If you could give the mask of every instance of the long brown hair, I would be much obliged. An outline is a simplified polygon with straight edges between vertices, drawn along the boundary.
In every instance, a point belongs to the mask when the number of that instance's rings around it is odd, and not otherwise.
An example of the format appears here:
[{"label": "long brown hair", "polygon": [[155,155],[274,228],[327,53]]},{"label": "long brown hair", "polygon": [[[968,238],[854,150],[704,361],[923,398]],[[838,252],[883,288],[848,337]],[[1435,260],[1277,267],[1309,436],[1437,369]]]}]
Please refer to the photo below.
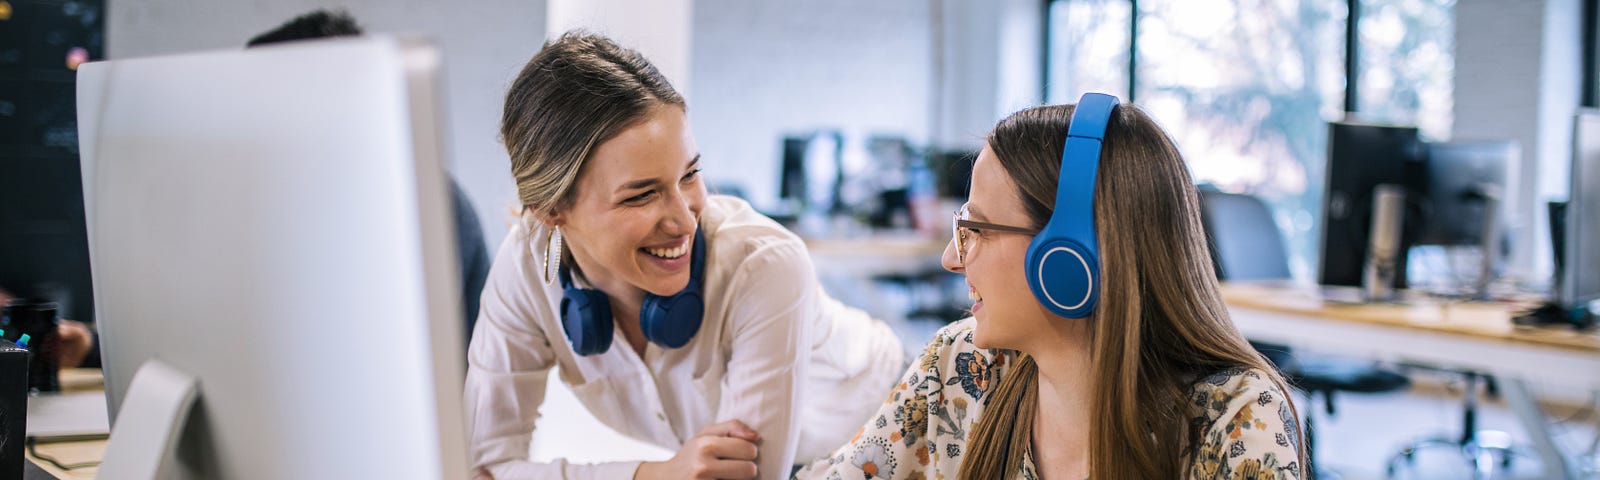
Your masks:
[{"label": "long brown hair", "polygon": [[642,55],[605,37],[578,30],[569,32],[546,44],[523,68],[507,92],[501,127],[501,139],[511,159],[511,169],[522,205],[547,213],[570,206],[574,193],[572,188],[587,158],[595,147],[645,118],[654,105],[670,105],[685,109],[685,101],[665,77]]},{"label": "long brown hair", "polygon": [[[1260,369],[1286,393],[1286,384],[1275,368],[1256,353],[1232,323],[1220,295],[1199,216],[1198,195],[1180,153],[1167,135],[1139,108],[1126,104],[1115,108],[1108,125],[1097,171],[1093,208],[1099,246],[1103,295],[1095,312],[1084,321],[1089,322],[1093,397],[1091,409],[1089,467],[1094,479],[1181,479],[1185,450],[1198,443],[1199,433],[1186,417],[1189,385],[1205,375],[1236,366]],[[1036,228],[1047,224],[1053,208],[1072,104],[1025,109],[1001,121],[986,139],[1001,166],[1015,182],[1029,218]],[[1023,453],[1029,447],[1037,409],[1038,366],[1025,353],[997,385],[974,429],[959,478],[1008,478],[1021,468]]]}]

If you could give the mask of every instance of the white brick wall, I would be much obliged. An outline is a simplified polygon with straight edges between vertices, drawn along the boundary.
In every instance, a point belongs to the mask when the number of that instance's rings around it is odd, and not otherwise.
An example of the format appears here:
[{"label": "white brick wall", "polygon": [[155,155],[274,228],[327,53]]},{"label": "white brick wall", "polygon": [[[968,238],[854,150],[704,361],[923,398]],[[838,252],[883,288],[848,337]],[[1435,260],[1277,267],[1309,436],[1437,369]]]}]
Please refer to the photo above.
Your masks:
[{"label": "white brick wall", "polygon": [[910,137],[915,144],[925,144],[932,123],[930,105],[932,84],[930,2],[926,0],[884,0],[878,1],[826,0],[803,3],[737,0],[700,0],[695,2],[691,61],[692,97],[688,99],[689,114],[709,180],[741,184],[759,208],[776,202],[782,134],[821,128],[839,128],[860,133],[899,133]]},{"label": "white brick wall", "polygon": [[1544,202],[1565,197],[1571,152],[1571,133],[1580,91],[1580,3],[1576,0],[1469,0],[1456,4],[1455,120],[1452,137],[1456,139],[1515,139],[1522,143],[1523,163],[1510,180],[1511,192],[1507,207],[1514,249],[1510,273],[1534,279],[1547,278],[1553,268]]}]

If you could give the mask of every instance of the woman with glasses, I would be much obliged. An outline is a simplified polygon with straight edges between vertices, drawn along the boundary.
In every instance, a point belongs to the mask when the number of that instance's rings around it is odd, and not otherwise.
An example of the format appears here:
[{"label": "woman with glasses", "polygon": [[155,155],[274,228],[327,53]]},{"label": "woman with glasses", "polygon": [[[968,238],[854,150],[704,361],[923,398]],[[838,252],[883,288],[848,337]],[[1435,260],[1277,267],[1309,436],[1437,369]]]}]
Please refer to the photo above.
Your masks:
[{"label": "woman with glasses", "polygon": [[955,214],[953,239],[941,260],[947,269],[966,275],[973,317],[942,328],[854,440],[798,472],[796,478],[989,479],[1126,479],[1303,478],[1307,467],[1294,405],[1279,373],[1255,353],[1232,324],[1219,293],[1199,218],[1196,192],[1180,154],[1167,135],[1141,110],[1094,93],[1076,105],[1045,106],[1021,111],[998,123],[972,169],[970,201]]}]

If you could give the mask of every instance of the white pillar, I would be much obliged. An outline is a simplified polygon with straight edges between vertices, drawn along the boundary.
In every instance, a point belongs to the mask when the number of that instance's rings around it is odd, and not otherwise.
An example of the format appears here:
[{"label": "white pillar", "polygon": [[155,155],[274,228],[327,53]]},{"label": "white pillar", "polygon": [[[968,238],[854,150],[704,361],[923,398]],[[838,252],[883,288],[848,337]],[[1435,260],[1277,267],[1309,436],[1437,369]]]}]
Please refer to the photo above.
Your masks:
[{"label": "white pillar", "polygon": [[972,0],[934,0],[934,74],[937,81],[933,99],[935,124],[932,130],[934,145],[946,148],[980,148],[984,137],[997,121],[1015,111],[1042,102],[1041,81],[1042,19],[1043,7],[1031,0],[976,1]]},{"label": "white pillar", "polygon": [[689,98],[692,8],[693,0],[547,0],[546,30],[548,38],[554,38],[571,29],[581,28],[610,37],[625,46],[639,51],[668,78],[680,94]]},{"label": "white pillar", "polygon": [[1522,144],[1523,162],[1508,180],[1509,190],[1506,207],[1514,251],[1507,273],[1522,278],[1545,279],[1553,269],[1545,202],[1566,197],[1571,154],[1573,121],[1580,98],[1581,68],[1581,3],[1577,0],[1476,0],[1456,2],[1456,52],[1453,139],[1515,139]]}]

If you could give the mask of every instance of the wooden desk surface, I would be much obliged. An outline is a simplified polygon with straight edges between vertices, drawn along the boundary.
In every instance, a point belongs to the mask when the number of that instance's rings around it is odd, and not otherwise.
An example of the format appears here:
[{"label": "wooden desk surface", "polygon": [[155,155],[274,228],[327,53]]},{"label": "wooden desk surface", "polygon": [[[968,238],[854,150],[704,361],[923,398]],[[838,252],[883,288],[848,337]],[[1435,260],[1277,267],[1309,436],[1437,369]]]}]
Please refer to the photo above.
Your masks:
[{"label": "wooden desk surface", "polygon": [[1544,466],[1542,478],[1577,478],[1573,465],[1559,447],[1530,384],[1557,385],[1600,391],[1600,335],[1563,328],[1518,327],[1511,322],[1514,312],[1524,307],[1515,304],[1420,300],[1404,304],[1349,304],[1322,300],[1320,289],[1242,283],[1223,285],[1222,294],[1236,326],[1246,337],[1303,348],[1395,361],[1409,361],[1449,368],[1485,372],[1499,377],[1501,392],[1533,444],[1533,449]]},{"label": "wooden desk surface", "polygon": [[940,259],[949,241],[948,235],[932,237],[913,232],[898,232],[894,233],[878,233],[857,237],[831,238],[804,238],[818,273],[824,275],[855,275],[865,277],[887,274],[903,274],[914,275],[941,270]]},{"label": "wooden desk surface", "polygon": [[878,233],[856,237],[823,238],[807,237],[803,239],[810,250],[817,253],[843,255],[863,255],[938,256],[942,254],[949,240],[948,235],[930,237],[913,231]]},{"label": "wooden desk surface", "polygon": [[[87,462],[97,462],[103,457],[107,440],[96,440],[52,443],[40,443],[35,447],[38,453],[52,457],[58,462],[65,465]],[[61,369],[60,378],[63,393],[104,391],[101,369],[78,369]],[[60,479],[94,479],[98,470],[97,466],[78,468],[69,471],[60,469],[31,455],[27,455],[27,459],[46,472]]]},{"label": "wooden desk surface", "polygon": [[1515,313],[1528,306],[1503,303],[1426,300],[1403,304],[1350,304],[1324,301],[1315,288],[1289,288],[1271,285],[1243,283],[1227,283],[1222,286],[1224,301],[1231,306],[1283,313],[1296,314],[1435,332],[1463,335],[1484,339],[1553,347],[1587,353],[1600,353],[1600,334],[1593,332],[1586,333],[1563,327],[1525,327],[1514,325],[1511,320]]}]

